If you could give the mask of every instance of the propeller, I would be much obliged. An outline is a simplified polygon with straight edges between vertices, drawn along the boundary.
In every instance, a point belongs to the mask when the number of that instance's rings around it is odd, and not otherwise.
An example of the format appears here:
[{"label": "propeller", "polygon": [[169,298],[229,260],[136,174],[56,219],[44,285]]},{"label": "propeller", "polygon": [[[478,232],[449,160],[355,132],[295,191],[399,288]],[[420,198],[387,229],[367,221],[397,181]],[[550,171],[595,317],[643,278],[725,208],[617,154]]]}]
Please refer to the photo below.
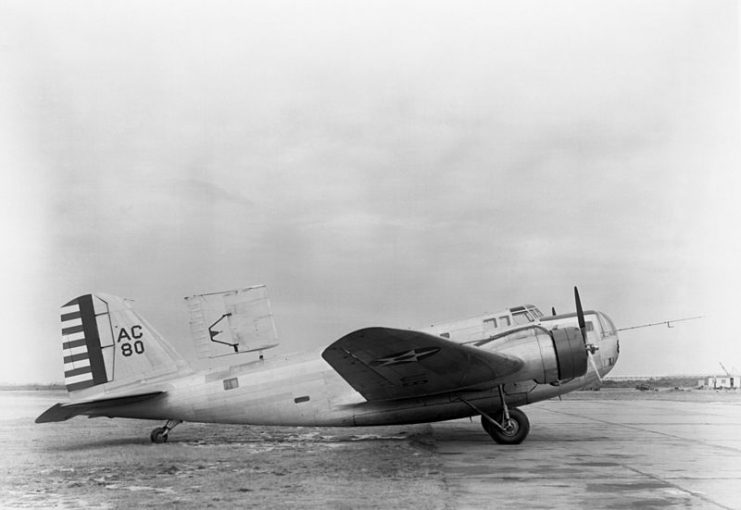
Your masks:
[{"label": "propeller", "polygon": [[575,285],[574,292],[578,322],[582,337],[587,353],[590,364],[591,364],[600,383],[602,383],[602,378],[600,374],[596,363],[594,359],[593,354],[600,348],[595,345],[587,343],[587,334],[586,323],[580,297],[579,294],[578,289]]},{"label": "propeller", "polygon": [[585,345],[587,340],[586,331],[586,324],[585,320],[582,306],[578,290],[576,286],[574,288],[574,292],[576,307],[578,322],[582,335]]}]

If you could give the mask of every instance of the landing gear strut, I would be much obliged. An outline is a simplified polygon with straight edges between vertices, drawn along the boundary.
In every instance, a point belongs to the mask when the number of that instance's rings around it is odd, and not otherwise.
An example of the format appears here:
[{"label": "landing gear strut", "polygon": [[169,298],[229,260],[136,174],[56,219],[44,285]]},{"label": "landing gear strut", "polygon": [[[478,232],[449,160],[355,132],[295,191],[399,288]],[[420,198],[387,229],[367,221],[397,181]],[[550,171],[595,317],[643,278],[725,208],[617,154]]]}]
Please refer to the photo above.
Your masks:
[{"label": "landing gear strut", "polygon": [[150,438],[153,443],[163,443],[167,441],[169,432],[176,426],[182,422],[182,420],[168,420],[165,426],[156,428],[150,433]]},{"label": "landing gear strut", "polygon": [[492,417],[471,403],[462,398],[460,399],[480,415],[481,415],[481,422],[484,429],[494,441],[500,444],[519,444],[526,438],[529,432],[530,426],[528,418],[522,411],[517,408],[509,408],[506,403],[502,386],[498,387],[501,404],[503,408]]}]

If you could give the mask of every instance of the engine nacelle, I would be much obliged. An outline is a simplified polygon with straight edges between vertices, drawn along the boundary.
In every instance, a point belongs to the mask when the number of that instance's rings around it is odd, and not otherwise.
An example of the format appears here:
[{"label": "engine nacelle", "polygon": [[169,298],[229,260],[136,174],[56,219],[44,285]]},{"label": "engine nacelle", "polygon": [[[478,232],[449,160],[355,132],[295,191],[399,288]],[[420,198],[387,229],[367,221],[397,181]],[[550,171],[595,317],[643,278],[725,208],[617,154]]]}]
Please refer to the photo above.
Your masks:
[{"label": "engine nacelle", "polygon": [[585,375],[587,371],[587,352],[579,329],[574,327],[557,328],[550,331],[540,326],[530,326],[508,332],[477,344],[480,348],[518,357],[524,361],[523,368],[512,377],[512,381],[534,380],[542,384],[554,383]]}]

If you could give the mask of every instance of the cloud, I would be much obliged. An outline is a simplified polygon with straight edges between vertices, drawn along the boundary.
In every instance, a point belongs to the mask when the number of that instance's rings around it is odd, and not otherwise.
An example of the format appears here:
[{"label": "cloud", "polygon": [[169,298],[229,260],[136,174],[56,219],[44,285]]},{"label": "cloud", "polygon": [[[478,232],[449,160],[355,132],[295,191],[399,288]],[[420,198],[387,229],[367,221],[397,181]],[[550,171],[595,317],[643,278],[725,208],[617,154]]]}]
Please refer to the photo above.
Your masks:
[{"label": "cloud", "polygon": [[[40,315],[52,318],[31,336],[45,357],[48,338],[57,338],[57,303],[78,291],[99,289],[148,301],[164,332],[183,328],[172,317],[181,295],[260,283],[269,283],[286,343],[320,345],[365,321],[412,325],[543,299],[561,309],[572,306],[567,289],[579,282],[590,303],[636,321],[660,320],[675,309],[729,308],[738,277],[731,254],[738,253],[733,212],[738,197],[737,18],[729,4],[624,1],[606,4],[572,0],[523,4],[471,2],[465,10],[448,2],[352,4],[319,1],[305,6],[256,2],[248,7],[114,2],[96,8],[76,1],[60,9],[32,3],[20,17],[0,17],[1,50],[10,63],[8,77],[0,86],[3,128],[12,131],[13,156],[5,168],[19,168],[4,190],[20,223],[9,231],[37,233],[8,261],[37,276],[21,295],[34,295],[33,316],[16,322],[40,325]],[[730,323],[712,322],[707,336],[732,339]]]}]

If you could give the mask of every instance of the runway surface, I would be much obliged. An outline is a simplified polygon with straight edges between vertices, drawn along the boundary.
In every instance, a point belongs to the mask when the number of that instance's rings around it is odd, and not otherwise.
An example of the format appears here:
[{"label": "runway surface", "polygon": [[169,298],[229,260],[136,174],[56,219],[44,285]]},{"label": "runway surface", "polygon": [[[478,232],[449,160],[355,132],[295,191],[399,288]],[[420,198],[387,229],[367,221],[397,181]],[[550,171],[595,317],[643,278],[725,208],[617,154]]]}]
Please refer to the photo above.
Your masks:
[{"label": "runway surface", "polygon": [[493,444],[476,419],[426,425],[351,429],[265,427],[183,424],[174,430],[167,445],[152,445],[148,438],[149,430],[161,424],[142,420],[75,419],[57,424],[34,425],[32,420],[48,406],[64,398],[64,393],[26,392],[0,392],[0,507],[5,508],[126,508],[153,505],[166,508],[588,508],[706,508],[741,509],[741,395],[720,393],[646,394],[604,391],[579,393],[563,401],[548,401],[523,408],[533,424],[529,438],[519,447]]},{"label": "runway surface", "polygon": [[434,435],[437,452],[442,458],[449,490],[455,494],[455,508],[486,508],[496,501],[496,507],[557,508],[717,508],[722,509],[741,508],[741,404],[722,402],[685,402],[653,400],[570,400],[545,402],[524,408],[533,424],[530,436],[521,447],[507,448],[492,446],[485,436],[473,434],[470,423],[457,421],[434,425]]}]

